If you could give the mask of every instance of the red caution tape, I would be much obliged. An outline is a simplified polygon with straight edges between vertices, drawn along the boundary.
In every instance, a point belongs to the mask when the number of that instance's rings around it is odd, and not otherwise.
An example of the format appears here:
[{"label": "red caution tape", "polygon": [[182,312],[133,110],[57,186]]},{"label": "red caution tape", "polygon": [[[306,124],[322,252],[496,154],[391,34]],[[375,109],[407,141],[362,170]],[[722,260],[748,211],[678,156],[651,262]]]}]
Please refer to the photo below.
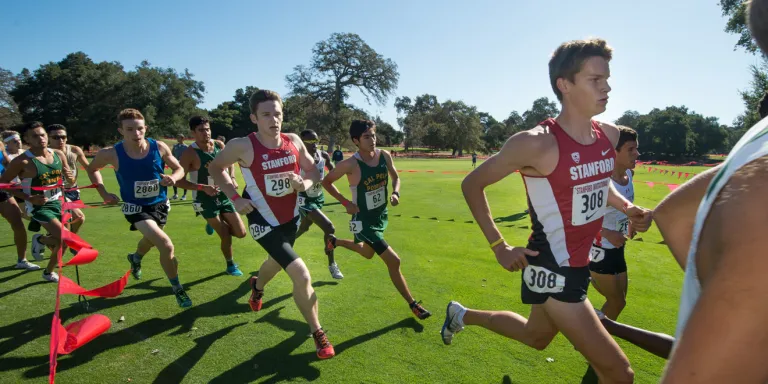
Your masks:
[{"label": "red caution tape", "polygon": [[73,258],[66,262],[64,266],[75,266],[88,264],[95,260],[98,256],[98,251],[94,249],[82,248],[77,253]]},{"label": "red caution tape", "polygon": [[59,321],[58,328],[58,333],[66,337],[61,337],[57,346],[57,353],[62,355],[70,353],[108,330],[111,325],[109,318],[100,314],[94,314],[63,327]]},{"label": "red caution tape", "polygon": [[69,294],[86,296],[111,298],[120,295],[126,286],[130,272],[130,270],[125,273],[123,277],[118,280],[101,287],[90,290],[88,290],[78,285],[70,279],[64,276],[60,276],[59,291],[60,294]]}]

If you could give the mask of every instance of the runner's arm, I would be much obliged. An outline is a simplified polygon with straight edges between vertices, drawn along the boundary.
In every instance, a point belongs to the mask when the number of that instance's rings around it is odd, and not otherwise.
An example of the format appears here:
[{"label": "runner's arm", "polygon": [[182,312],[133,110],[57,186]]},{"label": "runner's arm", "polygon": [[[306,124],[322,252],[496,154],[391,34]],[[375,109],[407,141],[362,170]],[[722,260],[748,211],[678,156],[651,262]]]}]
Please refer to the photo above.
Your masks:
[{"label": "runner's arm", "polygon": [[233,199],[234,196],[238,195],[237,190],[230,175],[226,170],[235,163],[242,160],[242,155],[248,151],[251,145],[250,141],[247,137],[231,139],[229,142],[208,165],[208,169],[209,173],[214,180],[216,184],[229,199]]},{"label": "runner's arm", "polygon": [[[23,155],[15,158],[10,162],[6,169],[0,177],[0,183],[6,184],[11,183],[14,178],[19,177],[19,179],[22,179],[22,174],[25,167],[26,167],[29,160],[27,160],[27,156]],[[29,196],[20,189],[12,189],[8,191],[14,196],[21,199],[28,200]]]},{"label": "runner's arm", "polygon": [[293,143],[299,150],[299,158],[298,160],[300,168],[304,173],[305,176],[302,182],[304,189],[302,190],[308,190],[314,185],[320,182],[321,177],[319,172],[315,166],[315,160],[309,153],[299,136],[295,134],[286,134],[291,139]]},{"label": "runner's arm", "polygon": [[666,359],[668,358],[675,340],[672,336],[666,334],[653,332],[631,326],[606,318],[601,318],[601,323],[610,335],[623,339],[659,357]]},{"label": "runner's arm", "polygon": [[617,126],[611,123],[603,122],[597,122],[611,143],[614,150],[618,144],[618,139],[619,141],[620,134],[619,130]]},{"label": "runner's arm", "polygon": [[79,164],[81,164],[84,168],[88,168],[89,162],[84,152],[80,147],[76,146],[72,145],[74,146],[71,146],[72,150],[74,151],[77,158]]},{"label": "runner's arm", "polygon": [[539,156],[542,149],[538,138],[529,131],[522,131],[509,138],[498,153],[490,157],[471,172],[463,181],[461,185],[462,192],[472,214],[490,244],[503,237],[493,221],[490,208],[484,192],[485,188],[501,180],[516,171],[520,170],[528,165],[528,160]]},{"label": "runner's arm", "polygon": [[355,158],[349,158],[336,164],[336,166],[323,178],[322,183],[325,190],[332,196],[340,202],[346,207],[351,202],[343,196],[333,183],[345,175],[351,173],[354,163],[349,160]]},{"label": "runner's arm", "polygon": [[186,176],[184,170],[179,163],[176,157],[173,156],[170,149],[165,143],[161,141],[157,141],[158,147],[163,160],[168,166],[172,170],[172,174],[169,176],[174,180],[174,184]]},{"label": "runner's arm", "polygon": [[103,179],[99,170],[108,165],[115,165],[116,161],[116,153],[113,147],[107,147],[109,148],[104,148],[98,151],[92,162],[89,163],[86,169],[90,182],[95,185],[98,192],[103,199],[106,199],[109,193],[103,183]]},{"label": "runner's arm", "polygon": [[768,353],[768,306],[763,304],[766,296],[765,273],[768,268],[768,259],[764,256],[768,245],[768,238],[765,234],[768,206],[765,192],[768,188],[768,157],[764,157],[740,168],[728,182],[712,206],[701,234],[696,259],[699,279],[702,283],[701,294],[671,356],[662,383],[763,383],[768,377],[768,367],[765,363],[765,357]]},{"label": "runner's arm", "polygon": [[333,170],[334,169],[334,165],[333,165],[330,157],[328,153],[322,150],[321,155],[325,161],[325,164],[329,171]]},{"label": "runner's arm", "polygon": [[390,153],[388,151],[382,150],[382,156],[384,156],[388,170],[390,178],[392,181],[392,194],[397,193],[399,199],[400,180],[398,173],[394,165],[394,163]]},{"label": "runner's arm", "polygon": [[187,148],[181,155],[179,159],[179,163],[184,171],[184,175],[182,179],[178,180],[176,183],[176,187],[188,190],[201,190],[205,185],[191,182],[187,178],[188,173],[192,171],[198,170],[199,166],[195,168],[194,160],[196,156],[193,148]]},{"label": "runner's arm", "polygon": [[686,268],[688,253],[692,237],[696,214],[700,203],[714,175],[721,169],[719,165],[696,176],[665,197],[654,210],[653,215],[654,220],[659,229],[666,244],[682,269]]},{"label": "runner's arm", "polygon": [[75,174],[68,163],[66,156],[61,150],[53,149],[59,157],[62,164],[62,175],[66,183],[73,184],[76,182]]}]

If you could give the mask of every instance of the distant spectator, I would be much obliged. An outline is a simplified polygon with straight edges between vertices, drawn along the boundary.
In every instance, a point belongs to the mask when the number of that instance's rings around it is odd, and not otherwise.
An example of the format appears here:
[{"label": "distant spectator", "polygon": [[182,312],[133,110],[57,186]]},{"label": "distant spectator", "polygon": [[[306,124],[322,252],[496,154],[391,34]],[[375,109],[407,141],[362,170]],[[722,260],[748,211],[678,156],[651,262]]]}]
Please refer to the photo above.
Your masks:
[{"label": "distant spectator", "polygon": [[[178,159],[180,158],[182,154],[188,147],[184,142],[185,136],[180,133],[177,137],[177,144],[174,145],[172,149],[172,153],[175,158]],[[177,191],[177,187],[174,185],[173,187],[174,193],[172,197],[173,201],[174,200],[178,199]],[[183,193],[182,200],[186,200],[186,196],[187,190],[183,188]]]},{"label": "distant spectator", "polygon": [[337,163],[343,160],[344,156],[340,146],[337,146],[336,150],[334,151],[332,155],[332,160],[335,162],[333,163]]},{"label": "distant spectator", "polygon": [[477,155],[474,151],[472,154],[472,167],[475,168],[476,166],[477,159]]}]

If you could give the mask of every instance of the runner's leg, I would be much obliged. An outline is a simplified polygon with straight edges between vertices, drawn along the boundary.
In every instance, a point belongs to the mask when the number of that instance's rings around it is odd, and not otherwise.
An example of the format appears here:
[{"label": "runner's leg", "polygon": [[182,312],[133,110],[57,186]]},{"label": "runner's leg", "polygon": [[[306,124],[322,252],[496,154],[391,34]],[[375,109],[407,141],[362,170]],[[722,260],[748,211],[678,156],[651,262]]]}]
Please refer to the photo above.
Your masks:
[{"label": "runner's leg", "polygon": [[535,304],[531,306],[531,311],[528,319],[516,313],[508,311],[484,311],[468,309],[464,315],[463,320],[464,325],[474,325],[479,326],[511,339],[516,340],[538,350],[543,350],[549,345],[558,332],[557,328],[541,304]]},{"label": "runner's leg", "polygon": [[22,220],[21,211],[14,198],[10,197],[6,202],[0,203],[0,215],[8,221],[14,234],[14,242],[17,252],[17,263],[26,260],[27,242],[27,233]]},{"label": "runner's leg", "polygon": [[591,272],[592,282],[594,286],[606,299],[601,311],[610,319],[616,320],[626,305],[626,299],[628,279],[626,272],[614,275],[602,274]]}]

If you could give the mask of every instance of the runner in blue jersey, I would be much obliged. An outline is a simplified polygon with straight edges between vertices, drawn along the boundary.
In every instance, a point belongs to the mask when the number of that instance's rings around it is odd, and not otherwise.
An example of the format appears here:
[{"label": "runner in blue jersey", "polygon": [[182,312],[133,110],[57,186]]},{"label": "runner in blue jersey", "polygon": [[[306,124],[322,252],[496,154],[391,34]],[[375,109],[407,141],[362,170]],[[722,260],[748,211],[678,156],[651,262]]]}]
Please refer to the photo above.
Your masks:
[{"label": "runner in blue jersey", "polygon": [[[98,191],[105,203],[116,204],[120,200],[117,196],[108,192],[103,184],[99,169],[107,165],[113,165],[120,189],[120,194],[123,201],[122,212],[129,223],[131,232],[137,230],[144,236],[138,243],[136,252],[128,256],[134,278],[141,279],[141,259],[153,247],[157,247],[160,253],[160,262],[171,284],[179,306],[183,308],[190,307],[192,303],[179,281],[173,243],[169,237],[163,230],[170,208],[167,196],[167,187],[171,186],[184,177],[184,171],[165,143],[144,137],[147,129],[143,115],[136,109],[124,109],[118,116],[119,125],[118,130],[124,139],[114,146],[101,149],[87,168],[90,181],[97,185]],[[166,162],[172,171],[171,175],[164,175],[164,169]]]}]

